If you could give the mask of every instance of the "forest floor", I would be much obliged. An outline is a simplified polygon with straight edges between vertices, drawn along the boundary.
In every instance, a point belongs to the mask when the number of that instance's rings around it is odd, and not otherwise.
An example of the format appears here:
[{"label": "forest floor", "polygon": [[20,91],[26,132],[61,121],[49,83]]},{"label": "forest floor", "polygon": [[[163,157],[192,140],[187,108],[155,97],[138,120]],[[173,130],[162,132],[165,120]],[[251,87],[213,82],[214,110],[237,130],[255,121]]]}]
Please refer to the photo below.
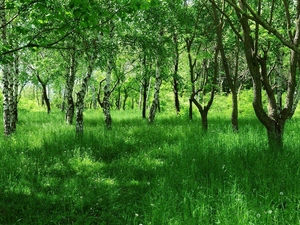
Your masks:
[{"label": "forest floor", "polygon": [[18,113],[20,118],[16,134],[9,138],[0,137],[0,224],[51,224],[148,225],[239,224],[300,224],[300,142],[299,135],[300,121],[298,116],[287,122],[284,140],[285,150],[278,154],[268,151],[266,132],[254,116],[241,116],[239,133],[232,133],[229,119],[214,111],[209,117],[209,131],[202,133],[199,118],[189,122],[185,115],[170,117],[163,113],[158,114],[154,123],[150,125],[140,117],[140,113],[136,111],[113,111],[113,129],[109,131],[104,127],[102,112],[90,110],[85,112],[85,131],[82,137],[76,137],[74,126],[64,125],[64,114],[55,110],[48,116],[46,112],[22,110]]}]

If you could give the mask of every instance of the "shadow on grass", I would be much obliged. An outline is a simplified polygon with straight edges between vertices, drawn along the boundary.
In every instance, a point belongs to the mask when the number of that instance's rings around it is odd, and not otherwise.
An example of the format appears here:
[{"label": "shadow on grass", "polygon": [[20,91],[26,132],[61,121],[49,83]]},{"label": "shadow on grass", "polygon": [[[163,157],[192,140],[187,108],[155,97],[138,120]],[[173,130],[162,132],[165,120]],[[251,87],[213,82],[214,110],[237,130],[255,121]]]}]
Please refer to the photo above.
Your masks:
[{"label": "shadow on grass", "polygon": [[232,222],[223,224],[243,224],[237,213],[244,214],[245,224],[268,224],[264,221],[255,221],[256,213],[266,218],[268,210],[276,211],[281,210],[279,214],[274,216],[279,224],[287,223],[292,224],[300,217],[298,209],[300,194],[298,188],[300,184],[299,155],[295,149],[290,149],[279,155],[275,156],[266,151],[263,144],[265,140],[261,137],[262,132],[258,132],[259,126],[252,126],[257,122],[245,119],[241,134],[232,135],[229,131],[230,123],[222,129],[227,122],[217,119],[211,119],[211,129],[205,134],[199,131],[200,121],[188,123],[185,119],[173,120],[158,119],[151,127],[144,121],[139,119],[126,121],[115,120],[113,130],[108,132],[90,119],[86,124],[86,131],[82,139],[76,139],[75,133],[52,133],[44,137],[41,147],[20,146],[11,162],[15,162],[15,167],[1,168],[2,172],[0,189],[1,195],[0,200],[0,224],[150,224],[213,224],[226,218]]}]

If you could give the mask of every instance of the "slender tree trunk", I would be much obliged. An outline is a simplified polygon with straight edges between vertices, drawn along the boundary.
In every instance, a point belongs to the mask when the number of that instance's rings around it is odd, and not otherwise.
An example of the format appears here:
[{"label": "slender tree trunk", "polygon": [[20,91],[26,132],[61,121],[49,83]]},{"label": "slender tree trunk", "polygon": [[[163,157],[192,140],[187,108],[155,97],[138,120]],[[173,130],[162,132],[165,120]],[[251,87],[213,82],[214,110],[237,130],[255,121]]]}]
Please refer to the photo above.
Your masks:
[{"label": "slender tree trunk", "polygon": [[116,106],[117,110],[120,110],[121,108],[121,87],[118,87],[118,95],[116,101]]},{"label": "slender tree trunk", "polygon": [[146,119],[147,102],[147,98],[148,94],[147,89],[149,85],[148,80],[149,79],[145,77],[142,85],[143,87],[143,93],[142,97],[143,95],[142,106],[142,118]]},{"label": "slender tree trunk", "polygon": [[143,90],[143,83],[141,82],[140,84],[139,97],[138,105],[140,110],[142,109],[142,104]]},{"label": "slender tree trunk", "polygon": [[238,117],[238,93],[235,89],[233,90],[232,91],[232,105],[231,122],[233,131],[237,132],[239,128]]},{"label": "slender tree trunk", "polygon": [[236,45],[237,50],[235,54],[235,67],[234,76],[231,76],[228,60],[226,56],[226,55],[223,42],[223,22],[214,6],[212,6],[217,37],[217,42],[218,48],[220,51],[223,66],[227,82],[232,94],[232,107],[231,120],[233,131],[237,132],[238,130],[238,106],[237,85],[238,63],[239,57],[239,44],[238,39]]},{"label": "slender tree trunk", "polygon": [[174,66],[173,81],[173,85],[174,101],[176,113],[178,115],[180,112],[179,92],[179,78],[178,74],[179,64],[179,54],[178,39],[176,34],[173,35],[173,40],[175,47]]},{"label": "slender tree trunk", "polygon": [[84,129],[83,121],[84,103],[84,99],[87,91],[88,83],[91,77],[93,71],[92,60],[94,59],[89,59],[89,63],[88,70],[84,79],[83,80],[80,91],[78,93],[77,91],[76,110],[76,134],[82,134]]},{"label": "slender tree trunk", "polygon": [[192,94],[189,100],[189,120],[192,121],[193,119],[193,105]]},{"label": "slender tree trunk", "polygon": [[191,89],[191,93],[189,101],[189,120],[193,120],[193,100],[195,93],[195,83],[197,79],[198,78],[195,78],[194,68],[195,68],[197,61],[197,59],[192,60],[194,59],[192,57],[191,48],[193,43],[193,39],[189,40],[187,38],[186,43],[186,44],[188,55],[189,69],[190,75]]},{"label": "slender tree trunk", "polygon": [[[208,118],[208,112],[212,105],[214,99],[217,83],[217,78],[219,71],[219,65],[218,58],[219,50],[216,46],[214,58],[214,66],[213,68],[214,72],[211,85],[212,85],[212,87],[210,93],[210,97],[206,105],[206,106],[203,107],[195,98],[195,97],[201,90],[205,85],[207,81],[207,78],[204,78],[204,83],[203,83],[201,88],[191,96],[191,100],[195,105],[198,109],[199,112],[201,116],[202,128],[205,133],[208,129],[208,121],[207,116]],[[205,70],[208,68],[204,68]]]},{"label": "slender tree trunk", "polygon": [[125,88],[124,90],[124,94],[123,105],[123,110],[127,109],[126,108],[126,102],[128,98],[129,97],[128,92]]},{"label": "slender tree trunk", "polygon": [[12,95],[12,101],[11,106],[12,104],[11,111],[11,128],[13,133],[16,129],[16,125],[18,121],[18,110],[19,92],[19,56],[16,52],[14,55],[13,53],[14,63],[13,67],[14,67],[12,75],[13,79],[13,85],[12,83],[13,88]]},{"label": "slender tree trunk", "polygon": [[107,63],[106,81],[106,84],[104,88],[103,106],[103,111],[105,118],[105,123],[107,128],[110,129],[111,129],[112,124],[112,120],[110,110],[110,105],[111,85],[111,75],[113,67],[112,66],[113,60],[114,59],[110,58]]},{"label": "slender tree trunk", "polygon": [[42,87],[42,106],[44,101],[45,102],[47,109],[47,110],[48,115],[51,111],[51,108],[50,101],[48,97],[47,92],[46,82],[42,81],[42,80],[39,75],[37,72],[36,76],[38,80]]},{"label": "slender tree trunk", "polygon": [[160,87],[162,82],[161,75],[160,61],[160,57],[158,54],[156,62],[156,77],[155,84],[154,99],[153,99],[149,114],[148,118],[148,122],[151,123],[153,123],[155,118],[157,107],[158,109],[159,103],[159,99]]},{"label": "slender tree trunk", "polygon": [[66,116],[65,116],[67,125],[68,124],[72,124],[73,122],[73,120],[75,108],[73,97],[73,91],[75,79],[76,67],[76,58],[75,48],[71,50],[70,59],[70,64],[69,73],[67,78],[65,90],[66,98],[66,104],[67,102],[66,109]]},{"label": "slender tree trunk", "polygon": [[43,94],[44,98],[43,96],[47,109],[47,110],[48,115],[51,111],[51,107],[49,98],[48,98],[46,85],[42,85],[43,90]]},{"label": "slender tree trunk", "polygon": [[[3,117],[4,135],[9,136],[13,131],[11,128],[11,117],[10,102],[11,96],[10,83],[10,79],[11,75],[9,69],[9,62],[7,58],[3,61],[2,70],[2,82],[3,88],[2,86],[3,100]],[[7,36],[6,17],[6,13],[5,9],[6,7],[5,0],[0,0],[0,8],[3,10],[0,10],[1,34],[1,40],[3,45],[8,45]]]}]

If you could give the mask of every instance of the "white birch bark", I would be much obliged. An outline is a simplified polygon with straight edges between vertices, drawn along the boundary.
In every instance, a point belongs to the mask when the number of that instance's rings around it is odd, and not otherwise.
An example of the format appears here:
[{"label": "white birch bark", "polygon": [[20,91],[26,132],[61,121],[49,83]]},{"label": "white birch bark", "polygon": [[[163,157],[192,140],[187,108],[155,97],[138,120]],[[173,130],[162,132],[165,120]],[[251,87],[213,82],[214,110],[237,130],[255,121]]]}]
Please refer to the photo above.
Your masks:
[{"label": "white birch bark", "polygon": [[160,58],[158,54],[156,61],[156,74],[155,83],[154,98],[152,102],[152,103],[149,114],[148,121],[150,123],[152,123],[154,121],[156,113],[157,107],[158,109],[159,99],[160,87],[162,82],[161,75]]},{"label": "white birch bark", "polygon": [[19,90],[19,83],[20,85],[19,78],[19,57],[18,53],[16,53],[12,56],[14,57],[14,62],[12,76],[12,82],[11,86],[12,90],[11,92],[12,96],[10,105],[11,115],[11,122],[10,120],[12,132],[14,132],[16,129],[16,124],[18,120],[18,108]]},{"label": "white birch bark", "polygon": [[83,80],[80,91],[77,93],[76,108],[76,134],[82,134],[84,129],[83,121],[84,103],[84,99],[87,91],[88,83],[91,77],[93,70],[93,68],[91,60],[89,60],[89,63],[88,70],[84,79]]},{"label": "white birch bark", "polygon": [[[2,62],[2,77],[3,91],[2,89],[3,97],[3,118],[4,134],[7,136],[11,134],[12,133],[10,120],[11,116],[10,111],[10,104],[11,92],[9,88],[10,88],[10,76],[9,65],[6,58]],[[5,0],[0,0],[0,9],[1,35],[1,40],[3,45],[5,46],[8,44],[7,37],[6,19],[5,4]]]},{"label": "white birch bark", "polygon": [[111,85],[111,75],[113,67],[112,68],[113,61],[112,56],[109,60],[108,58],[107,66],[106,79],[106,84],[104,88],[103,106],[103,111],[105,118],[105,123],[107,128],[110,129],[111,129],[112,122],[110,110],[110,103]]},{"label": "white birch bark", "polygon": [[69,73],[66,82],[65,92],[66,96],[66,118],[65,116],[67,125],[68,124],[72,124],[73,123],[74,111],[75,109],[73,97],[73,93],[75,78],[76,68],[75,49],[72,49],[71,52]]}]

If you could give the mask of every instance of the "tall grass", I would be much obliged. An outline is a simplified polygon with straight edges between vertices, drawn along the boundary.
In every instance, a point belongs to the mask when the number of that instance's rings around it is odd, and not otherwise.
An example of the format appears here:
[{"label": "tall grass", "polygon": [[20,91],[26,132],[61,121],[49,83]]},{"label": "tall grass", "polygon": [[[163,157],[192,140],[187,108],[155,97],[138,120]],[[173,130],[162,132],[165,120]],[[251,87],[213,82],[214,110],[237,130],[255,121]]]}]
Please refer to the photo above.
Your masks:
[{"label": "tall grass", "polygon": [[201,126],[198,116],[191,123],[184,114],[178,117],[164,113],[158,115],[154,124],[150,125],[140,118],[140,113],[135,111],[125,111],[113,112],[113,129],[109,131],[105,129],[101,111],[85,111],[85,135],[79,139],[75,134],[75,127],[64,125],[63,114],[57,111],[48,115],[44,112],[21,110],[17,133],[10,138],[0,137],[0,224],[107,224],[112,225],[134,224],[155,225],[196,224],[300,224],[300,157],[298,149],[300,145],[298,137],[299,121],[297,117],[288,122],[286,128],[285,151],[279,155],[273,155],[268,151],[265,131],[255,118],[241,109],[240,131],[237,135],[232,132],[229,119],[230,109],[220,103],[209,116],[209,131],[203,134]]}]

